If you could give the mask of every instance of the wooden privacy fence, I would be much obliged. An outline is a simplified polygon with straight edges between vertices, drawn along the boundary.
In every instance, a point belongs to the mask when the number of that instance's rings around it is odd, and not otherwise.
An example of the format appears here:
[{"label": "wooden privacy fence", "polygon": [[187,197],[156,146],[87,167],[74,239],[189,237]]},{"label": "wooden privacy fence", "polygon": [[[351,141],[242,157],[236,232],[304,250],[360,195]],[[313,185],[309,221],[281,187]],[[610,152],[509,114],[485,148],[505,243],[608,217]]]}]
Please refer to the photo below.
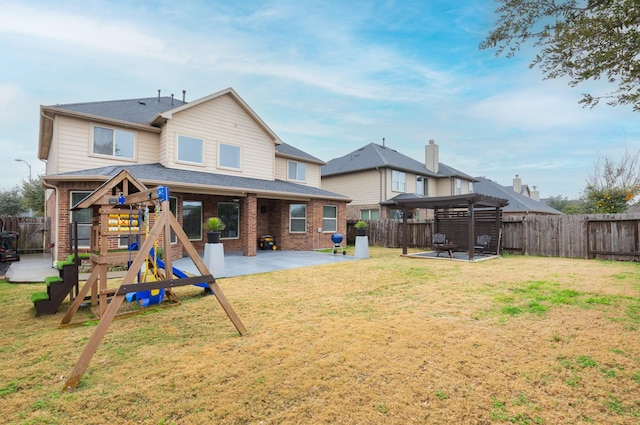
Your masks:
[{"label": "wooden privacy fence", "polygon": [[19,253],[25,253],[46,252],[50,250],[49,245],[50,240],[47,229],[49,230],[48,219],[44,217],[31,217],[1,216],[0,223],[4,223],[4,228],[0,230],[19,233],[18,244],[18,249]]},{"label": "wooden privacy fence", "polygon": [[503,250],[508,252],[521,253],[527,255],[547,256],[573,258],[594,258],[611,260],[640,261],[640,213],[628,214],[559,215],[559,216],[542,215],[503,219]]},{"label": "wooden privacy fence", "polygon": [[[502,225],[502,251],[537,256],[634,261],[640,261],[640,213],[627,214],[557,215],[534,215],[503,218]],[[369,220],[367,232],[370,245],[398,248],[402,247],[402,220]],[[408,220],[408,247],[431,248],[433,223],[429,221]],[[348,222],[347,242],[354,243],[355,235],[354,222]]]}]

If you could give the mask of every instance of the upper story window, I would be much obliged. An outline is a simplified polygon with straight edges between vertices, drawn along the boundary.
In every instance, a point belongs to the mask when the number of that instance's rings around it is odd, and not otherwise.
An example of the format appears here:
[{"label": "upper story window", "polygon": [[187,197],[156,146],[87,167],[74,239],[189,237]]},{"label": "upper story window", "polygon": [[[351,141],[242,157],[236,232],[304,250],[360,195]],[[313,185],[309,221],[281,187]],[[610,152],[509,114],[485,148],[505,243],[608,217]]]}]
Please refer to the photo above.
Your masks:
[{"label": "upper story window", "polygon": [[417,176],[416,181],[416,193],[419,195],[428,196],[428,178],[424,176]]},{"label": "upper story window", "polygon": [[474,193],[474,186],[472,181],[469,181],[468,184],[468,192],[470,193]]},{"label": "upper story window", "polygon": [[218,151],[218,163],[219,167],[235,169],[240,170],[240,147],[238,146],[231,145],[220,143]]},{"label": "upper story window", "polygon": [[406,173],[400,171],[392,170],[392,191],[399,192],[406,192]]},{"label": "upper story window", "polygon": [[297,162],[293,161],[288,161],[288,180],[305,181],[306,179],[306,167],[304,163]]},{"label": "upper story window", "polygon": [[455,195],[459,195],[462,194],[462,180],[458,178],[456,178],[456,182]]},{"label": "upper story window", "polygon": [[177,142],[177,160],[180,161],[202,164],[204,163],[203,154],[204,141],[201,139],[182,135],[178,135]]},{"label": "upper story window", "polygon": [[134,159],[135,147],[135,135],[133,132],[96,126],[93,126],[93,152],[94,154],[111,156],[130,159]]}]

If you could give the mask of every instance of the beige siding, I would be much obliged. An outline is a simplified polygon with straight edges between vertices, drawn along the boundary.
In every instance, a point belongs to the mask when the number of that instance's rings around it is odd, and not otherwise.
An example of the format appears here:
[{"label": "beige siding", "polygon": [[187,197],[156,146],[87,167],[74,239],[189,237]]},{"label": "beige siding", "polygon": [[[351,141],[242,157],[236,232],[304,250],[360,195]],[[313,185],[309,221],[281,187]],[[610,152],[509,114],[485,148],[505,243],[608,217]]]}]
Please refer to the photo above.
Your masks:
[{"label": "beige siding", "polygon": [[[98,156],[92,154],[92,133],[94,124],[90,122],[73,118],[60,116],[56,118],[57,123],[52,152],[49,160],[55,164],[49,172],[60,173],[120,164],[124,165],[134,163],[152,163],[158,161],[157,149],[158,141],[158,134],[137,130],[135,131],[136,155],[135,161],[113,157]],[[102,127],[118,129],[119,127],[100,124]],[[123,130],[132,131],[130,129]]]},{"label": "beige siding", "polygon": [[321,167],[319,164],[309,163],[299,160],[289,159],[290,158],[275,157],[275,178],[281,180],[288,181],[288,162],[291,161],[305,163],[305,169],[306,178],[304,182],[301,181],[291,180],[291,182],[319,188],[321,184]]},{"label": "beige siding", "polygon": [[353,199],[350,205],[376,204],[380,202],[380,173],[374,170],[352,173],[348,175],[329,177],[322,178],[322,189],[341,194]]},{"label": "beige siding", "polygon": [[[275,147],[274,142],[269,136],[240,106],[231,95],[224,95],[174,114],[167,124],[164,130],[163,145],[161,149],[165,156],[165,161],[169,167],[176,167],[198,171],[204,171],[270,180],[274,180],[274,169]],[[197,138],[204,140],[204,165],[186,164],[182,162],[177,162],[177,135],[182,135]],[[219,142],[240,147],[240,162],[241,170],[237,171],[218,167],[217,151]]]}]

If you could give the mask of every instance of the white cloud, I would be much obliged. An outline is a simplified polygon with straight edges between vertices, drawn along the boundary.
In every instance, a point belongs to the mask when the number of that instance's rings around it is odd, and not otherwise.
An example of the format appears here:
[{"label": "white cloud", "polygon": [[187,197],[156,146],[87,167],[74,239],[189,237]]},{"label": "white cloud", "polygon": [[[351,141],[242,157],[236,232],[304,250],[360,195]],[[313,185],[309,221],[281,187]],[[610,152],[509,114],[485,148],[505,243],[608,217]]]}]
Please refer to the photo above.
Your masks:
[{"label": "white cloud", "polygon": [[0,33],[15,35],[29,39],[34,39],[50,48],[60,50],[83,49],[83,54],[89,52],[97,56],[104,53],[120,56],[127,56],[139,58],[151,58],[155,60],[179,62],[183,57],[179,50],[168,51],[164,40],[157,36],[149,35],[151,27],[143,23],[121,20],[104,20],[92,15],[68,12],[60,12],[44,7],[32,7],[14,3],[8,7],[4,7],[2,15],[3,24],[0,28]]}]

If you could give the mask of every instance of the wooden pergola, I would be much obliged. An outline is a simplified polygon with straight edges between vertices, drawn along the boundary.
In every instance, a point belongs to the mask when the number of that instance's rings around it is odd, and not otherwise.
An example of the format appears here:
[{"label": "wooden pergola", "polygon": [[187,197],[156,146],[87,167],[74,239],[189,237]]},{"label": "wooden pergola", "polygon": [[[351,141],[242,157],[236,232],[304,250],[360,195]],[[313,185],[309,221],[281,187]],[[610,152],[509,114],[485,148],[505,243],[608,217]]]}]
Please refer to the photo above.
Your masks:
[{"label": "wooden pergola", "polygon": [[499,241],[502,219],[502,207],[508,205],[508,200],[476,193],[461,195],[438,197],[427,197],[414,194],[401,194],[391,199],[389,203],[403,210],[403,224],[402,228],[403,238],[403,254],[407,254],[407,218],[409,209],[424,208],[434,210],[434,224],[433,233],[445,233],[450,241],[454,241],[460,250],[467,250],[469,254],[469,260],[473,260],[476,236],[483,234],[490,235],[492,239],[490,250],[498,253],[499,247]]}]

